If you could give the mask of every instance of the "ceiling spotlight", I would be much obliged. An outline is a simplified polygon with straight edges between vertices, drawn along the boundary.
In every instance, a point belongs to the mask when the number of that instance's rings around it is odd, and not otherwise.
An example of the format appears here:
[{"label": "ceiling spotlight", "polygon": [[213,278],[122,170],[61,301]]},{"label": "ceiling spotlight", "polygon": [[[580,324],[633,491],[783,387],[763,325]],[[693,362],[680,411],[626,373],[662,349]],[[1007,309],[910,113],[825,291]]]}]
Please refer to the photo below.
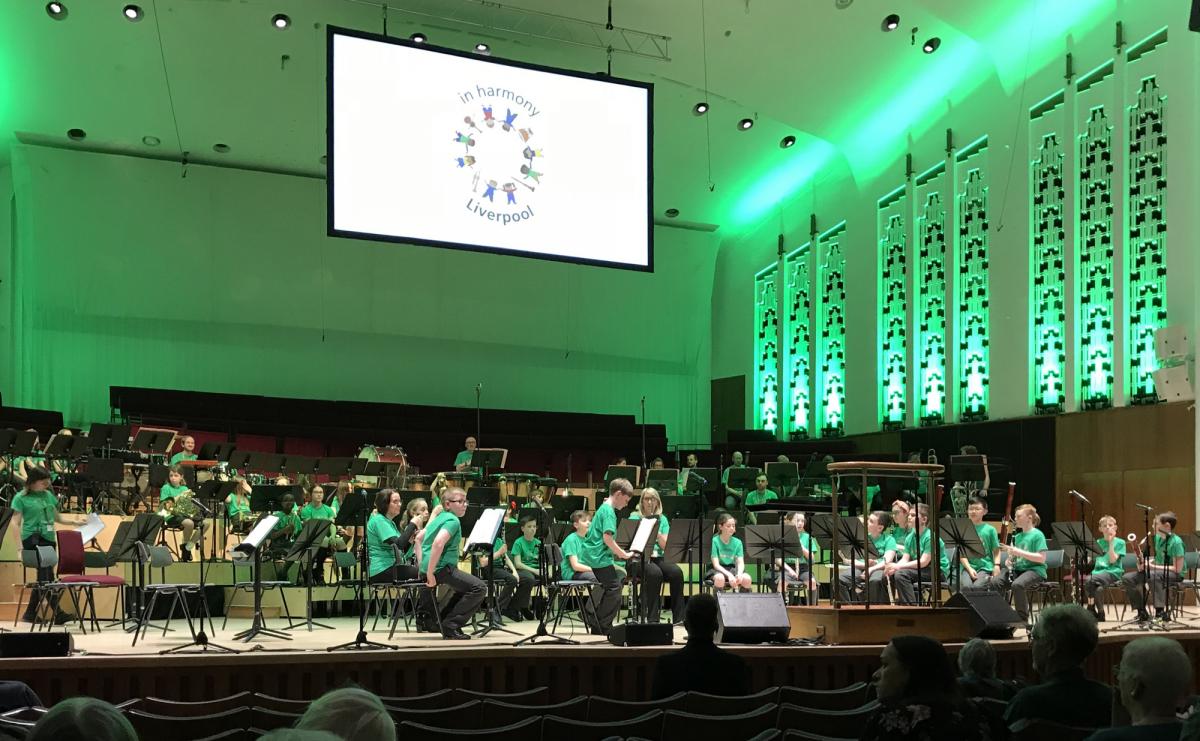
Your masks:
[{"label": "ceiling spotlight", "polygon": [[931,54],[939,48],[941,42],[939,37],[932,37],[924,43],[923,48],[924,53]]},{"label": "ceiling spotlight", "polygon": [[87,135],[85,131],[79,128],[73,128],[67,131],[68,138],[74,141],[81,141],[85,139]]},{"label": "ceiling spotlight", "polygon": [[53,20],[62,20],[67,17],[68,11],[65,5],[60,2],[49,2],[46,6],[46,12]]},{"label": "ceiling spotlight", "polygon": [[283,30],[289,28],[291,24],[291,20],[288,15],[280,13],[275,15],[271,19],[271,23],[276,29]]},{"label": "ceiling spotlight", "polygon": [[418,43],[424,43],[428,40],[425,34],[420,32],[416,32],[409,37],[411,42]]},{"label": "ceiling spotlight", "polygon": [[226,144],[222,143],[217,143],[213,145],[213,151],[222,154],[228,153],[230,151],[230,147]]},{"label": "ceiling spotlight", "polygon": [[882,22],[881,26],[881,30],[885,32],[893,31],[897,29],[900,23],[900,15],[892,13],[886,16]]},{"label": "ceiling spotlight", "polygon": [[132,4],[128,4],[123,9],[123,14],[126,19],[132,22],[137,22],[141,20],[144,14],[142,9],[138,5]]},{"label": "ceiling spotlight", "polygon": [[784,149],[791,148],[796,142],[796,137],[792,135],[787,135],[781,139],[779,146]]},{"label": "ceiling spotlight", "polygon": [[749,118],[744,118],[738,122],[737,127],[739,130],[744,131],[751,129],[754,125],[754,121]]},{"label": "ceiling spotlight", "polygon": [[142,137],[143,143],[148,146],[157,146],[162,142],[158,137],[151,135],[147,135]]},{"label": "ceiling spotlight", "polygon": [[694,115],[699,116],[704,115],[709,109],[709,105],[705,102],[700,102],[694,105],[693,110]]},{"label": "ceiling spotlight", "polygon": [[481,54],[486,55],[490,54],[490,47],[488,44],[481,42],[475,44],[474,49],[475,52]]},{"label": "ceiling spotlight", "polygon": [[678,218],[680,211],[676,208],[668,208],[665,212],[665,216],[669,218]]}]

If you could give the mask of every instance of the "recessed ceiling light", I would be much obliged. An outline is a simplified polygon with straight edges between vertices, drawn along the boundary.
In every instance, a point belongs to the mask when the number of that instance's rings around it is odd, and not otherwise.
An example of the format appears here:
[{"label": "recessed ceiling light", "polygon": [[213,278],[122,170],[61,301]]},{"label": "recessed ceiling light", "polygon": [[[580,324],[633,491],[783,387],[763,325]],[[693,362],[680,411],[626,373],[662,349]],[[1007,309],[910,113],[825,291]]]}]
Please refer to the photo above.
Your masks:
[{"label": "recessed ceiling light", "polygon": [[418,43],[423,43],[427,42],[428,38],[425,33],[417,32],[409,36],[411,42]]},{"label": "recessed ceiling light", "polygon": [[137,22],[141,20],[144,14],[142,8],[134,4],[128,4],[123,9],[123,14],[126,19],[132,22]]},{"label": "recessed ceiling light", "polygon": [[157,146],[162,142],[157,136],[147,135],[142,137],[143,143],[148,146]]},{"label": "recessed ceiling light", "polygon": [[744,118],[738,122],[737,127],[739,130],[744,131],[751,129],[754,125],[754,121],[749,118]]},{"label": "recessed ceiling light", "polygon": [[46,6],[46,12],[53,20],[63,20],[68,16],[68,11],[65,5],[60,2],[49,2]]},{"label": "recessed ceiling light", "polygon": [[68,129],[67,135],[69,139],[76,141],[81,141],[85,139],[87,135],[83,129],[77,128]]},{"label": "recessed ceiling light", "polygon": [[787,135],[781,139],[780,143],[780,147],[784,149],[791,148],[796,142],[796,137],[792,135]]},{"label": "recessed ceiling light", "polygon": [[291,20],[288,15],[280,13],[275,15],[271,19],[271,23],[276,29],[283,30],[289,28],[291,24]]},{"label": "recessed ceiling light", "polygon": [[694,105],[693,110],[694,115],[699,116],[703,115],[709,111],[709,105],[705,102],[699,102]]},{"label": "recessed ceiling light", "polygon": [[935,52],[940,46],[941,41],[939,37],[932,37],[924,43],[923,48],[924,53],[931,54]]},{"label": "recessed ceiling light", "polygon": [[674,218],[678,217],[680,212],[677,208],[668,208],[665,212],[666,217],[670,218]]},{"label": "recessed ceiling light", "polygon": [[217,143],[213,145],[213,150],[218,153],[224,154],[229,152],[230,148],[227,144],[221,143]]},{"label": "recessed ceiling light", "polygon": [[490,54],[490,48],[488,44],[481,42],[476,43],[474,48],[475,52],[486,55]]},{"label": "recessed ceiling light", "polygon": [[889,32],[897,29],[900,24],[900,15],[892,13],[886,16],[882,22],[881,26],[881,30],[885,32]]}]

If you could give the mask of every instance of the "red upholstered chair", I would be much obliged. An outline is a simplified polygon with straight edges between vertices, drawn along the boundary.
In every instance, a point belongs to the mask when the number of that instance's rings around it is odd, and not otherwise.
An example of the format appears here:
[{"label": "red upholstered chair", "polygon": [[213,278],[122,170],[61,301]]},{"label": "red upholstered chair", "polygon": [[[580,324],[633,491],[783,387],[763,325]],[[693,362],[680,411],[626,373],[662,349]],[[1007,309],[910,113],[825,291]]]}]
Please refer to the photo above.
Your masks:
[{"label": "red upholstered chair", "polygon": [[119,610],[121,626],[125,628],[124,593],[125,579],[121,576],[109,574],[84,574],[84,549],[80,533],[75,530],[56,530],[59,560],[58,567],[58,580],[63,583],[92,583],[101,588],[114,588],[118,590],[112,622],[118,622],[116,615]]}]

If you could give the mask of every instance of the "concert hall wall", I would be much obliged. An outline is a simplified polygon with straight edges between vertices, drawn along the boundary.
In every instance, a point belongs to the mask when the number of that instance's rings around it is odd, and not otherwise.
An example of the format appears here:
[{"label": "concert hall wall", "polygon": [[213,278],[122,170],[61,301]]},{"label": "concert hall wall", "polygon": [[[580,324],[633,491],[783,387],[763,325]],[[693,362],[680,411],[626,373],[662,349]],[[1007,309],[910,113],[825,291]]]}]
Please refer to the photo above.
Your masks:
[{"label": "concert hall wall", "polygon": [[15,144],[10,178],[15,192],[15,242],[10,253],[7,227],[0,248],[0,342],[7,349],[0,364],[0,389],[7,405],[62,409],[70,425],[108,419],[109,385],[471,407],[480,381],[484,408],[636,414],[645,395],[647,422],[665,424],[672,442],[707,441],[712,277],[716,246],[713,235],[656,227],[655,273],[649,274],[492,255],[325,237],[325,183],[319,179],[225,168],[190,166],[123,156]]}]

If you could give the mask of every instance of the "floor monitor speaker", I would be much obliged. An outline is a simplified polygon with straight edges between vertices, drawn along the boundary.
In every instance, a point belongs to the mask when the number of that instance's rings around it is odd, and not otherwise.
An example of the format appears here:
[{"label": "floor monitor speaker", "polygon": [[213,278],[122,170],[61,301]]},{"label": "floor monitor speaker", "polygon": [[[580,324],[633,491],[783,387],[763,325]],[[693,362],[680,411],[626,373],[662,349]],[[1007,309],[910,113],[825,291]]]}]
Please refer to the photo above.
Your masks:
[{"label": "floor monitor speaker", "polygon": [[614,626],[609,635],[609,642],[617,646],[634,646],[671,645],[673,641],[673,627],[671,623],[651,623],[647,624],[625,623]]},{"label": "floor monitor speaker", "polygon": [[747,644],[770,643],[785,643],[789,638],[790,625],[783,597],[781,593],[730,593],[718,592],[717,596],[718,608],[718,627],[716,638],[717,643],[740,643]]},{"label": "floor monitor speaker", "polygon": [[1023,621],[1000,593],[992,591],[960,592],[954,595],[945,603],[946,607],[966,608],[970,610],[971,631],[974,636],[985,638],[1012,638],[1015,628],[1024,626]]},{"label": "floor monitor speaker", "polygon": [[72,634],[65,632],[8,632],[0,634],[0,658],[54,657],[68,656],[73,648]]}]

